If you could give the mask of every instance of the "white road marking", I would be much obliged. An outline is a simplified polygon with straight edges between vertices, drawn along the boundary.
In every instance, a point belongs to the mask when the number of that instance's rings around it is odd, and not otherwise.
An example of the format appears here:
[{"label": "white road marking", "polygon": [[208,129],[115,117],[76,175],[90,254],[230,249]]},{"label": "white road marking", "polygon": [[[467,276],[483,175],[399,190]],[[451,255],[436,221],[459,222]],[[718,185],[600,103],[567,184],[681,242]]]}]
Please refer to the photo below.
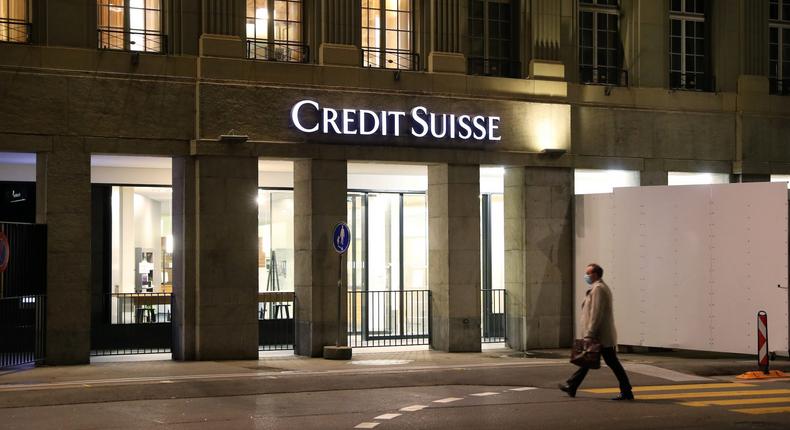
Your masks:
[{"label": "white road marking", "polygon": [[525,391],[529,391],[539,389],[536,387],[520,387],[516,388],[512,388],[508,390],[511,391],[518,391],[516,392]]},{"label": "white road marking", "polygon": [[709,381],[712,379],[693,375],[687,374],[651,365],[634,363],[627,363],[622,366],[628,371],[668,380],[675,382],[690,381]]},{"label": "white road marking", "polygon": [[491,396],[501,394],[497,392],[483,392],[479,393],[469,394],[472,396],[483,397],[487,396]]},{"label": "white road marking", "polygon": [[363,429],[370,429],[374,428],[380,424],[381,423],[373,422],[364,422],[355,426],[354,428]]},{"label": "white road marking", "polygon": [[411,412],[419,411],[428,407],[429,406],[423,405],[411,405],[413,406],[408,406],[400,409],[400,411]]},{"label": "white road marking", "polygon": [[376,417],[373,419],[380,420],[390,420],[398,417],[402,415],[403,414],[393,413],[386,413],[388,414],[383,414]]},{"label": "white road marking", "polygon": [[449,397],[443,399],[432,401],[435,403],[449,403],[457,401],[462,400],[462,398]]}]

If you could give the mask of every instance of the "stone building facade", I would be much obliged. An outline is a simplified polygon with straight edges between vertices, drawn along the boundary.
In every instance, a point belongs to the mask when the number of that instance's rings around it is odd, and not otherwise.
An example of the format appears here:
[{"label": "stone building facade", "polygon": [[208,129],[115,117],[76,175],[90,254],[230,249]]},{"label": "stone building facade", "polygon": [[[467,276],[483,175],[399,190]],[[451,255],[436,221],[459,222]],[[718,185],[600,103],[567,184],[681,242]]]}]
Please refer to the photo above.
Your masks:
[{"label": "stone building facade", "polygon": [[[504,166],[508,344],[516,349],[561,347],[571,343],[573,321],[573,169],[637,169],[643,185],[666,185],[668,171],[728,173],[734,181],[765,181],[773,174],[790,174],[790,99],[780,77],[790,75],[790,62],[778,76],[773,65],[790,59],[773,59],[772,36],[790,22],[789,0],[619,0],[412,0],[408,1],[340,0],[269,1],[275,7],[295,7],[286,43],[249,27],[269,24],[253,5],[252,18],[246,0],[153,0],[156,25],[147,25],[138,39],[129,18],[109,24],[101,11],[121,7],[131,17],[135,1],[81,0],[62,2],[23,0],[22,24],[1,23],[17,33],[0,44],[0,152],[36,152],[37,222],[48,224],[48,282],[47,359],[52,364],[86,363],[90,357],[91,273],[91,209],[90,155],[117,154],[173,157],[174,358],[184,360],[257,358],[256,208],[246,200],[228,196],[256,195],[259,158],[294,160],[294,217],[297,276],[297,354],[315,356],[335,340],[335,255],[328,240],[332,225],[346,218],[347,161],[428,164],[429,280],[432,297],[432,348],[447,351],[480,351],[480,246],[461,236],[479,237],[479,166]],[[417,105],[436,113],[498,116],[500,141],[344,133],[303,133],[293,125],[291,108],[304,99],[332,108],[408,112]],[[410,12],[398,31],[406,33],[390,55],[390,39],[370,19],[377,7],[383,19],[390,8]]]}]

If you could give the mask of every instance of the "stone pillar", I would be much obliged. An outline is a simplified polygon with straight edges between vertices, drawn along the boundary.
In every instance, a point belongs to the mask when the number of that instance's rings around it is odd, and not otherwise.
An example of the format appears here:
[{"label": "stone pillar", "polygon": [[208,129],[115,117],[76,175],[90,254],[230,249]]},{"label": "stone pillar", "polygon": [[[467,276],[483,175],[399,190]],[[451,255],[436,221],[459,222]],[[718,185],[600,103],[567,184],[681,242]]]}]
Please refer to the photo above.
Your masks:
[{"label": "stone pillar", "polygon": [[258,214],[256,202],[258,177],[257,157],[243,156],[215,156],[199,155],[175,160],[173,168],[174,208],[174,234],[177,241],[174,259],[174,330],[176,334],[174,356],[178,359],[190,360],[256,359],[258,355],[258,332],[257,309],[258,278],[257,263],[258,244],[257,237]]},{"label": "stone pillar", "polygon": [[52,152],[38,153],[36,171],[36,223],[47,224],[47,278],[46,363],[54,365],[89,363],[90,354],[91,300],[91,214],[90,154],[85,151],[83,142],[80,138],[61,137],[55,139]]},{"label": "stone pillar", "polygon": [[195,228],[197,215],[195,203],[196,188],[197,184],[195,176],[196,166],[196,158],[189,156],[172,158],[172,228],[174,245],[173,266],[173,294],[171,316],[173,337],[172,342],[172,355],[175,360],[195,360],[197,356],[196,339],[196,269],[196,246],[197,232]]},{"label": "stone pillar", "polygon": [[668,172],[665,167],[663,160],[646,159],[644,162],[644,167],[640,174],[640,186],[651,186],[668,185]]},{"label": "stone pillar", "polygon": [[[296,320],[295,354],[313,357],[322,357],[324,346],[335,344],[338,331],[337,321],[338,279],[338,255],[334,250],[331,243],[333,228],[337,223],[347,221],[347,168],[345,160],[313,160],[298,160],[294,164],[294,209],[295,265],[299,269],[295,270]],[[347,345],[347,284],[344,255],[342,270],[342,293],[339,298],[341,307],[340,324],[340,345]]]},{"label": "stone pillar", "polygon": [[461,2],[454,0],[432,0],[430,9],[431,41],[430,51],[428,55],[428,71],[435,72],[458,73],[462,74],[466,73],[466,66],[465,57],[462,53],[462,27],[464,27],[461,17]]},{"label": "stone pillar", "polygon": [[202,11],[202,28],[204,34],[227,35],[245,37],[246,8],[246,4],[245,0],[202,0],[203,4]]},{"label": "stone pillar", "polygon": [[623,41],[624,56],[623,69],[629,71],[629,86],[664,88],[668,87],[669,18],[669,2],[665,1],[633,0],[622,0],[621,5],[621,37]]},{"label": "stone pillar", "polygon": [[326,65],[361,66],[360,31],[361,4],[359,0],[325,0],[322,5],[323,11],[322,43],[319,47],[319,64]]},{"label": "stone pillar", "polygon": [[455,165],[440,164],[428,166],[428,185],[427,200],[429,220],[429,288],[431,292],[431,349],[449,352],[475,352],[481,350],[480,221],[480,192],[479,165]]},{"label": "stone pillar", "polygon": [[769,10],[764,0],[740,0],[740,38],[743,45],[741,51],[741,73],[747,75],[753,75],[768,76],[768,51],[766,47],[768,46],[769,36],[767,23],[769,18]]},{"label": "stone pillar", "polygon": [[565,347],[570,345],[573,335],[573,245],[572,222],[573,174],[571,169],[540,167],[514,167],[506,169],[504,197],[505,213],[505,278],[507,298],[507,342],[509,347],[519,350]]},{"label": "stone pillar", "polygon": [[770,174],[735,174],[732,182],[740,183],[759,182],[770,182]]},{"label": "stone pillar", "polygon": [[246,0],[202,0],[202,31],[199,42],[199,56],[211,57],[245,58],[244,40],[246,36],[245,26],[246,20]]},{"label": "stone pillar", "polygon": [[530,15],[531,19],[533,60],[541,60],[558,61],[560,53],[561,23],[561,2],[554,0],[534,0],[532,3],[532,9]]}]

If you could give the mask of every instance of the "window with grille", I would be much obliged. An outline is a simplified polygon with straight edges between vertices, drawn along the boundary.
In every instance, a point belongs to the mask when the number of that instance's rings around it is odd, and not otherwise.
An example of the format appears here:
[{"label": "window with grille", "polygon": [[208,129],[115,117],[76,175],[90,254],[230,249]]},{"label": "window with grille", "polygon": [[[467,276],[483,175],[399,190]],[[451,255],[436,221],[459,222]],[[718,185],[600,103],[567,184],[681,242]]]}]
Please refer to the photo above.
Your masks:
[{"label": "window with grille", "polygon": [[621,44],[619,36],[619,15],[618,0],[579,0],[579,50],[580,82],[585,83],[621,85],[626,83],[621,78]]},{"label": "window with grille", "polygon": [[276,61],[299,62],[306,62],[309,58],[308,48],[303,42],[303,5],[301,0],[247,0],[246,7],[246,26],[247,54],[248,58]]},{"label": "window with grille", "polygon": [[518,77],[520,73],[520,64],[514,60],[515,46],[513,38],[514,29],[513,24],[514,8],[510,0],[470,0],[468,9],[469,41],[468,74],[509,77]]},{"label": "window with grille", "polygon": [[670,5],[670,89],[682,89],[710,91],[714,90],[713,80],[709,72],[708,57],[706,18],[706,0],[671,0]]},{"label": "window with grille", "polygon": [[166,52],[166,47],[165,37],[162,31],[162,7],[161,0],[97,0],[98,43],[100,48],[147,52]]},{"label": "window with grille", "polygon": [[0,0],[0,42],[10,42],[25,43],[29,41],[30,28],[28,8],[27,0]]},{"label": "window with grille", "polygon": [[399,69],[417,69],[418,67],[415,55],[412,48],[412,0],[361,0],[361,41],[363,53],[363,66]]},{"label": "window with grille", "polygon": [[769,86],[771,94],[790,95],[790,0],[770,0],[769,5]]}]

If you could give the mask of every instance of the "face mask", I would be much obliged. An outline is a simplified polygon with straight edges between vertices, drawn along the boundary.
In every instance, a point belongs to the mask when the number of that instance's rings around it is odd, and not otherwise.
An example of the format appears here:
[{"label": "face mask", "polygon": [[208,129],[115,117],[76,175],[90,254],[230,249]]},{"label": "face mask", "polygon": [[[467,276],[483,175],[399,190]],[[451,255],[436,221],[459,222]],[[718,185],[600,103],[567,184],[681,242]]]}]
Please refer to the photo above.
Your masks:
[{"label": "face mask", "polygon": [[591,285],[593,283],[592,279],[590,275],[585,275],[584,278],[585,282],[589,285]]}]

